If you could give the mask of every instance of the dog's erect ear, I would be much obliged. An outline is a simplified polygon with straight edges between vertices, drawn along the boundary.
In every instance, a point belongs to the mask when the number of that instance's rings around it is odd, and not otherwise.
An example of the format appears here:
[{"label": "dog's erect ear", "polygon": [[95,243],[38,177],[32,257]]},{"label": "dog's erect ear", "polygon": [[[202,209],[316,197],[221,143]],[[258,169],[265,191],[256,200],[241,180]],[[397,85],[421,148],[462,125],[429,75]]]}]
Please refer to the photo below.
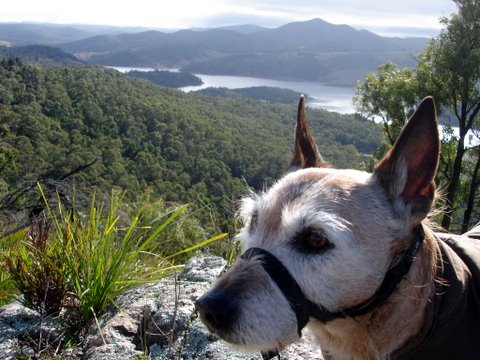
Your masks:
[{"label": "dog's erect ear", "polygon": [[292,168],[298,169],[314,167],[325,167],[327,166],[319,152],[316,144],[307,123],[307,118],[305,108],[305,100],[302,94],[298,105],[297,122],[295,131],[294,154],[290,166]]},{"label": "dog's erect ear", "polygon": [[396,204],[398,200],[402,200],[404,205],[411,205],[412,216],[423,218],[428,212],[433,201],[435,188],[434,180],[438,166],[440,146],[435,106],[433,98],[428,96],[420,104],[417,109],[403,129],[396,142],[387,154],[376,167],[375,174],[385,188],[390,199]]}]

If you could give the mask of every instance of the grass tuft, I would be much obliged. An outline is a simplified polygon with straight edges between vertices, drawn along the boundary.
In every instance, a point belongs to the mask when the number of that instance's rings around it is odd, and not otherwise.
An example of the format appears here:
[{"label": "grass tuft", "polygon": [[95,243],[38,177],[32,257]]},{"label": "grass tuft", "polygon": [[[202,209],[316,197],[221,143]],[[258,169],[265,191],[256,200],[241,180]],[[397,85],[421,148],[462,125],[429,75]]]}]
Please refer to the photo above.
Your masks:
[{"label": "grass tuft", "polygon": [[[172,246],[173,229],[184,221],[188,217],[186,205],[167,210],[153,219],[151,215],[152,209],[145,206],[130,218],[122,208],[123,195],[112,193],[108,202],[100,202],[93,196],[88,210],[83,214],[62,206],[60,200],[53,209],[46,199],[41,187],[39,187],[46,205],[46,212],[33,222],[26,238],[14,249],[10,250],[6,260],[13,283],[24,296],[26,304],[45,315],[58,314],[63,308],[72,309],[85,321],[92,320],[99,314],[120,294],[134,287],[147,283],[157,281],[177,270],[187,254],[191,254],[198,249],[225,237],[226,234],[219,235],[194,245],[190,244],[184,248]],[[178,231],[184,235],[189,232]]]}]

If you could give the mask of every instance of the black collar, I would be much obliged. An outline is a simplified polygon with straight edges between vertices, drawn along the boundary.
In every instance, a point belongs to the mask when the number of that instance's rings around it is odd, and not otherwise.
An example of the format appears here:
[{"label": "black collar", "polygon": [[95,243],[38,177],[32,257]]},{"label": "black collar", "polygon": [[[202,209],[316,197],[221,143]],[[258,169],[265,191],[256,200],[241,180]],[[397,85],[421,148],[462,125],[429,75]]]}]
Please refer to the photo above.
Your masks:
[{"label": "black collar", "polygon": [[[402,255],[400,261],[394,266],[388,270],[381,285],[372,296],[361,304],[335,312],[331,312],[307,299],[304,295],[300,287],[288,270],[276,257],[264,249],[258,248],[249,248],[242,254],[241,258],[246,260],[255,257],[260,257],[265,270],[280,289],[290,304],[297,317],[298,333],[301,337],[301,331],[308,322],[310,317],[317,319],[323,323],[327,323],[335,319],[348,317],[354,318],[368,313],[377,307],[385,303],[387,300],[396,289],[399,283],[408,272],[419,250],[424,239],[424,232],[421,224],[413,229],[413,234],[410,246]],[[270,355],[276,355],[271,352],[268,356],[264,354],[264,358],[271,358]]]}]

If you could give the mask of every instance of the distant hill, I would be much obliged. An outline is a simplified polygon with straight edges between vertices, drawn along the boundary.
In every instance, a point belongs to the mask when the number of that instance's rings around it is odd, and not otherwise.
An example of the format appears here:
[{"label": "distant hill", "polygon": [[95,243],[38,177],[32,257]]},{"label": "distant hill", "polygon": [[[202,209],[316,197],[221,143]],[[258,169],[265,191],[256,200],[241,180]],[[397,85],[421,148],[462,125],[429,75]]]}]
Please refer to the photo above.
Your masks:
[{"label": "distant hill", "polygon": [[69,42],[101,34],[116,34],[138,32],[145,31],[145,28],[131,27],[119,27],[103,25],[85,25],[79,24],[63,25],[43,23],[0,23],[0,45],[19,46],[38,44],[49,45],[54,45],[60,43]]},{"label": "distant hill", "polygon": [[[251,34],[267,29],[267,28],[258,25],[250,24],[245,24],[243,25],[232,25],[219,27],[218,29],[233,31],[242,34]],[[195,27],[187,29],[189,30],[197,32],[212,30],[212,28],[204,28]],[[169,31],[172,32],[176,32],[174,31]],[[158,30],[160,29],[156,29],[154,30]]]},{"label": "distant hill", "polygon": [[0,58],[18,58],[30,63],[51,64],[82,64],[83,62],[79,60],[73,55],[51,46],[39,45],[29,45],[31,46],[12,47],[0,46]]},{"label": "distant hill", "polygon": [[252,34],[263,30],[267,29],[261,26],[250,24],[246,24],[244,25],[234,25],[221,27],[221,29],[234,31],[243,34]]},{"label": "distant hill", "polygon": [[35,44],[54,45],[84,61],[94,64],[116,66],[166,68],[178,68],[186,72],[220,75],[250,76],[283,80],[316,81],[332,85],[352,85],[386,61],[392,61],[400,66],[413,66],[415,55],[424,48],[428,38],[386,38],[364,30],[357,30],[347,25],[334,25],[318,18],[303,22],[295,22],[273,29],[269,29],[254,25],[229,26],[215,29],[195,29],[172,32],[108,26],[33,24],[12,24],[0,23],[0,45],[13,46],[22,46]]},{"label": "distant hill", "polygon": [[92,36],[92,33],[87,31],[77,29],[67,26],[51,26],[42,24],[6,23],[0,23],[0,42],[5,45],[18,46],[37,44],[41,44],[50,45],[62,42],[72,41]]},{"label": "distant hill", "polygon": [[414,66],[414,55],[424,48],[428,40],[424,38],[392,38],[382,37],[364,30],[360,31],[346,25],[334,25],[320,19],[315,19],[308,21],[291,23],[275,29],[255,28],[255,31],[239,31],[239,27],[206,30],[202,31],[183,30],[172,33],[149,31],[134,34],[102,35],[62,44],[61,49],[75,54],[88,62],[114,66],[176,67],[188,72],[209,74],[249,76],[278,79],[317,81],[334,85],[352,85],[383,63],[389,60],[401,66]]}]

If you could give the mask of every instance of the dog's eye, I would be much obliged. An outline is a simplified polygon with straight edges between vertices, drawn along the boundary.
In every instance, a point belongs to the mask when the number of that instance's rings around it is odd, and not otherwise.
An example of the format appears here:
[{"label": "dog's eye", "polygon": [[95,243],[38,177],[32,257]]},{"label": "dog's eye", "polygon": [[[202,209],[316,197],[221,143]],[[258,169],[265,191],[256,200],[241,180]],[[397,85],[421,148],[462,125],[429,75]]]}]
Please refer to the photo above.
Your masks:
[{"label": "dog's eye", "polygon": [[310,253],[320,253],[330,249],[334,246],[328,239],[326,235],[322,232],[315,229],[306,229],[295,236],[294,243],[295,247],[299,250],[303,252]]},{"label": "dog's eye", "polygon": [[318,250],[323,248],[329,244],[329,242],[326,236],[320,233],[312,232],[305,236],[305,242],[310,248]]}]

